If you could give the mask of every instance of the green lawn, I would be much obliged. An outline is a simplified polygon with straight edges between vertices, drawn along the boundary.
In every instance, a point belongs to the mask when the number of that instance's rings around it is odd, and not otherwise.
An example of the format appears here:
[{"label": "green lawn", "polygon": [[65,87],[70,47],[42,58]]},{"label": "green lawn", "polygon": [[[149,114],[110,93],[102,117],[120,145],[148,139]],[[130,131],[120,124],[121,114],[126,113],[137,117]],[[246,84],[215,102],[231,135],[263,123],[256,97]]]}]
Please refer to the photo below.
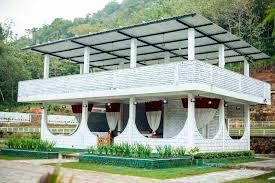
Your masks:
[{"label": "green lawn", "polygon": [[[244,163],[259,161],[262,161],[267,159],[259,158],[244,158],[242,159],[225,159],[213,162],[215,164],[226,164],[230,165]],[[210,163],[212,163],[210,159],[209,162]]]},{"label": "green lawn", "polygon": [[270,173],[269,173],[259,176],[253,178],[243,179],[233,181],[227,182],[230,183],[275,183],[275,180],[268,180],[269,177],[275,177],[275,171],[274,171]]},{"label": "green lawn", "polygon": [[28,159],[32,159],[34,158],[22,157],[13,156],[1,155],[0,153],[0,159],[5,160],[23,160]]},{"label": "green lawn", "polygon": [[149,169],[135,168],[116,166],[108,165],[104,165],[88,163],[64,163],[61,167],[69,168],[87,170],[91,170],[101,172],[105,172],[115,174],[127,175],[143,177],[158,179],[166,179],[182,177],[196,175],[212,172],[229,170],[228,169],[224,168],[220,168],[198,167],[194,166],[190,167],[179,167],[175,168],[157,169]]}]

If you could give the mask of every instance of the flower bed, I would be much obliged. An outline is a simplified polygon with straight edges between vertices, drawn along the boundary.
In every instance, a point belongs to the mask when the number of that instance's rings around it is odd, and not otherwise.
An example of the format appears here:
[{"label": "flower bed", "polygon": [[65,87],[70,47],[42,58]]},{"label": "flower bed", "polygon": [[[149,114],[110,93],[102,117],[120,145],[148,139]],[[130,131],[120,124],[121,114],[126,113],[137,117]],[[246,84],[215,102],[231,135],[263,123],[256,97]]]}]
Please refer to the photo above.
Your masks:
[{"label": "flower bed", "polygon": [[166,168],[182,166],[186,166],[191,165],[191,159],[189,156],[178,158],[167,158],[163,159],[153,158],[140,158],[122,157],[116,156],[102,155],[86,154],[82,154],[80,157],[79,162],[83,162],[112,165],[125,166],[137,168],[155,169],[160,168]]},{"label": "flower bed", "polygon": [[4,155],[13,156],[22,157],[26,157],[38,159],[38,158],[45,159],[49,159],[58,158],[58,152],[50,152],[40,151],[30,150],[14,149],[10,149],[5,148],[1,149],[0,153]]}]

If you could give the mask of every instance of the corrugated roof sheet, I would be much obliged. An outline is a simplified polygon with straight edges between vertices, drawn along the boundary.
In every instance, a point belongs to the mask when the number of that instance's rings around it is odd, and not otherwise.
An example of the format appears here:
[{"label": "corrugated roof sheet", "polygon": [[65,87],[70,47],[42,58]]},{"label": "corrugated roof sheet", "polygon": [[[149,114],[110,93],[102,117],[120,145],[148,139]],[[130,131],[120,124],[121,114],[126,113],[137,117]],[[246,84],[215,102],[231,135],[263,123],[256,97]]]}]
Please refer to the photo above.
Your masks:
[{"label": "corrugated roof sheet", "polygon": [[165,52],[170,52],[171,61],[181,61],[187,59],[187,30],[191,27],[195,28],[195,45],[196,59],[203,60],[213,64],[217,63],[218,57],[218,44],[225,44],[225,62],[237,62],[242,61],[245,57],[254,60],[271,58],[269,56],[212,22],[206,18],[198,14],[193,13],[180,16],[148,22],[106,31],[86,35],[33,46],[25,48],[44,54],[48,54],[64,60],[69,60],[76,63],[82,63],[84,59],[84,47],[87,46],[91,49],[90,61],[91,67],[99,69],[115,69],[119,63],[129,64],[130,56],[130,38],[138,38],[138,53],[137,62],[143,65],[148,65],[162,62],[164,59]]}]

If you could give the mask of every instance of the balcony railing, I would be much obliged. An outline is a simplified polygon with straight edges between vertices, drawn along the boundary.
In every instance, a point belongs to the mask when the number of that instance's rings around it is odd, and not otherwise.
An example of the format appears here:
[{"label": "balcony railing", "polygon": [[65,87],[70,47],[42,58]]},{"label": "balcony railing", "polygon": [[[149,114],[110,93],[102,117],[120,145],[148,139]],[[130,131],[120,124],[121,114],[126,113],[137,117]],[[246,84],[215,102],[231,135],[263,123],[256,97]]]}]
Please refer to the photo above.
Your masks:
[{"label": "balcony railing", "polygon": [[184,61],[182,62],[178,62],[140,67],[132,69],[126,69],[92,73],[88,74],[63,76],[46,79],[42,79],[23,81],[19,82],[18,102],[24,102],[50,100],[58,100],[76,98],[103,97],[106,95],[111,96],[114,94],[119,95],[121,90],[124,92],[120,95],[135,95],[138,90],[146,93],[147,89],[154,88],[158,88],[157,92],[164,92],[163,89],[167,92],[173,92],[177,87],[177,91],[179,91],[178,87],[182,86],[181,91],[196,90],[200,91],[202,85],[208,87],[208,92],[215,93],[217,90],[217,94],[226,96],[234,94],[234,98],[261,103],[270,103],[270,85],[266,83],[231,71],[199,61]]}]

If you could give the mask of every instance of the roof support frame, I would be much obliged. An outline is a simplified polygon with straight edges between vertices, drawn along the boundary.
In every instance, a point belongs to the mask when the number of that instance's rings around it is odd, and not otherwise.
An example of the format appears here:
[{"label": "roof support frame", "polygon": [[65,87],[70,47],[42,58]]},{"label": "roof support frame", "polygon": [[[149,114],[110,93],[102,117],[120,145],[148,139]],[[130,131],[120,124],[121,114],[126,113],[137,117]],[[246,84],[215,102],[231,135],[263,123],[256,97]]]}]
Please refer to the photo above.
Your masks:
[{"label": "roof support frame", "polygon": [[149,41],[145,41],[141,39],[138,37],[131,35],[128,34],[124,32],[120,31],[118,31],[119,33],[129,37],[131,38],[135,38],[139,41],[151,46],[152,46],[165,52],[168,52],[174,55],[180,56],[181,57],[187,60],[187,58],[185,57],[183,57],[167,49],[165,49],[159,46],[153,45],[154,44],[147,42]]},{"label": "roof support frame", "polygon": [[[147,44],[139,46],[138,47],[138,48],[147,47],[154,45],[164,44],[171,43],[179,42],[183,41],[187,41],[187,38],[183,39],[180,39],[167,41],[155,43],[152,43],[152,45],[147,45]],[[130,50],[130,48],[126,47],[128,48],[124,48],[116,49],[112,50],[112,52],[128,50]],[[240,41],[240,39],[237,39],[233,40],[225,41],[225,43],[235,42]],[[202,45],[205,46],[217,45],[220,43],[211,43],[209,44]],[[71,56],[73,57],[67,57],[70,58],[74,58],[83,57],[82,53],[81,55]],[[228,32],[219,32],[221,33],[210,34],[213,35],[218,35],[225,34]],[[90,54],[91,55],[103,54],[101,53],[103,52],[98,52]],[[206,36],[198,36],[196,37],[194,38],[196,39],[203,38]],[[196,46],[194,47],[203,47],[200,45]],[[183,47],[185,48],[180,48],[183,49],[187,49],[187,47]],[[83,48],[83,47],[84,46],[80,47]],[[53,52],[56,53],[58,52]]]},{"label": "roof support frame", "polygon": [[189,26],[187,27],[193,28],[199,33],[206,36],[207,37],[213,40],[214,41],[218,42],[216,43],[225,44],[223,45],[231,49],[236,52],[242,56],[249,57],[251,60],[252,58],[247,55],[244,54],[238,51],[231,47],[227,44],[225,43],[221,43],[223,42],[219,40],[209,35],[208,35],[202,31],[198,29],[194,26],[190,25],[183,21],[178,19],[176,19],[176,21],[184,25],[185,26]]},{"label": "roof support frame", "polygon": [[[43,53],[44,55],[48,54],[46,55],[50,55],[54,57],[60,58],[65,60],[69,60],[74,62],[78,64],[81,64],[81,62],[75,60],[69,59],[65,57],[59,56],[51,53],[43,52],[45,51],[36,50],[35,48],[31,48],[32,50]],[[90,67],[93,67],[98,68],[104,70],[108,70],[99,66],[90,65],[92,66]]]},{"label": "roof support frame", "polygon": [[[163,51],[154,51],[156,52],[151,52],[138,54],[138,56],[143,55],[147,55],[155,53],[163,53]],[[202,54],[215,53],[219,51],[207,51],[209,52],[205,52],[195,53],[199,55]],[[108,58],[110,59],[105,59],[90,61],[91,62],[96,62],[115,59],[117,58]],[[242,47],[236,47],[236,49],[240,49],[249,48],[249,46],[246,46]],[[177,48],[175,49],[170,50],[170,51],[174,51],[178,50]],[[232,49],[225,49],[225,51],[229,51]],[[183,55],[181,56],[187,56],[187,54]],[[219,43],[214,43],[217,44]]]},{"label": "roof support frame", "polygon": [[[160,33],[148,34],[140,36],[139,37],[139,38],[143,38],[153,36],[164,34],[166,34],[186,30],[189,28],[179,28],[181,29],[176,29],[168,31],[158,32]],[[93,44],[88,46],[98,46],[102,45],[107,44],[118,42],[130,40],[130,38],[126,38],[126,39],[115,40],[113,41],[109,41],[101,43]],[[213,23],[208,23],[206,24],[202,24],[194,27],[196,27],[197,28],[206,26],[213,25]],[[80,47],[69,49],[68,50],[69,51],[73,51],[71,50],[77,49],[84,48],[84,46],[80,46]],[[60,51],[51,52],[53,53],[66,52],[67,50],[58,50]],[[72,38],[74,39],[70,39],[73,40],[80,39],[78,38]],[[206,36],[201,36],[204,37]]]},{"label": "roof support frame", "polygon": [[83,46],[91,48],[104,53],[114,56],[118,58],[121,58],[126,60],[129,61],[129,58],[125,57],[126,56],[121,56],[117,54],[109,52],[110,51],[107,51],[97,48],[96,47],[87,45],[74,40],[71,40],[72,42]]}]

